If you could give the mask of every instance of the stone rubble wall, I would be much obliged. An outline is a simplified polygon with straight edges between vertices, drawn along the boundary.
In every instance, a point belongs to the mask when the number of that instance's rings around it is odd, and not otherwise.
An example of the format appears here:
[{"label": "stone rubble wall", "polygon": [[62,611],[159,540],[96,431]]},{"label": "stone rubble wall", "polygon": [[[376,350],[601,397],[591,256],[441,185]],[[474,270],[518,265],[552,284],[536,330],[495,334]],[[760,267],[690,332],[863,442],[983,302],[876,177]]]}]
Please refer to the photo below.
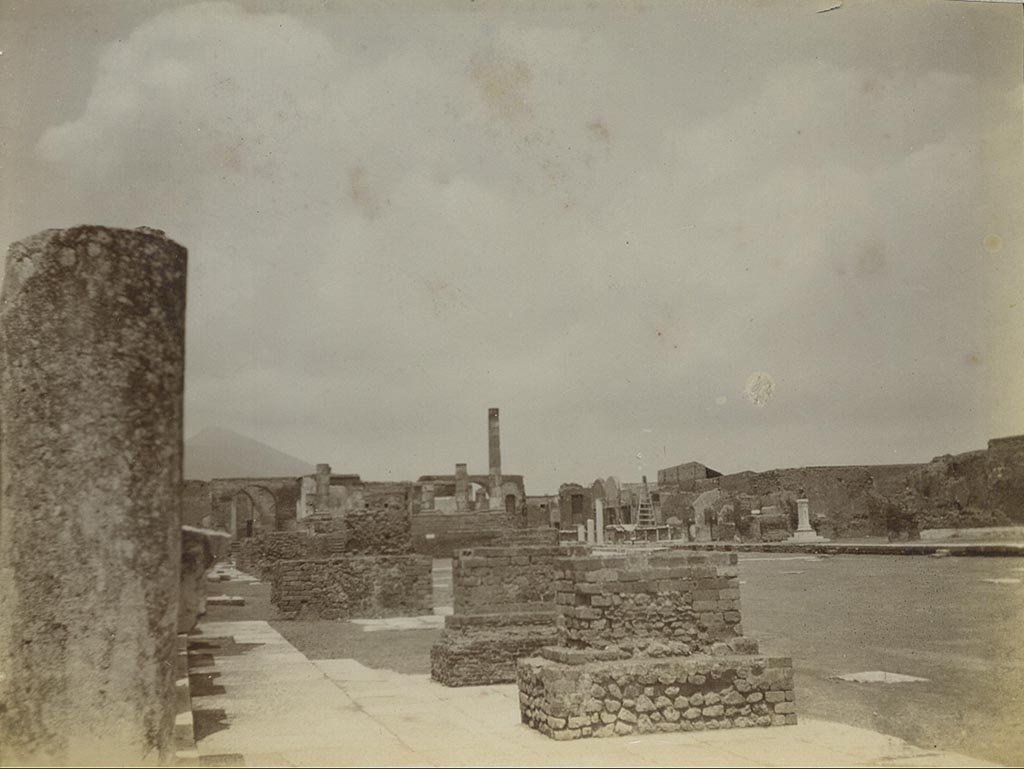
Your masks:
[{"label": "stone rubble wall", "polygon": [[748,655],[720,657],[703,655],[696,657],[673,657],[662,660],[622,660],[569,665],[537,657],[520,660],[517,671],[522,722],[548,736],[559,740],[620,735],[793,724],[797,723],[791,659]]},{"label": "stone rubble wall", "polygon": [[326,558],[328,554],[329,539],[325,536],[316,536],[304,531],[292,532],[269,532],[255,537],[242,539],[239,544],[235,562],[237,568],[246,573],[263,578],[269,575],[272,567],[281,561]]},{"label": "stone rubble wall", "polygon": [[377,556],[349,556],[326,559],[290,560],[278,562],[271,571],[271,601],[284,619],[341,619],[423,615],[433,612],[432,558],[415,555],[381,555]]},{"label": "stone rubble wall", "polygon": [[344,535],[344,548],[346,553],[366,555],[402,555],[412,552],[412,545],[410,516],[407,510],[391,507],[349,512],[341,519],[341,531]]},{"label": "stone rubble wall", "polygon": [[511,615],[471,615],[465,619],[478,621],[464,624],[450,621],[457,615],[446,617],[446,627],[440,640],[431,648],[431,671],[433,679],[447,686],[464,686],[516,682],[516,661],[536,654],[542,647],[555,643],[557,638],[553,614],[523,612]]}]

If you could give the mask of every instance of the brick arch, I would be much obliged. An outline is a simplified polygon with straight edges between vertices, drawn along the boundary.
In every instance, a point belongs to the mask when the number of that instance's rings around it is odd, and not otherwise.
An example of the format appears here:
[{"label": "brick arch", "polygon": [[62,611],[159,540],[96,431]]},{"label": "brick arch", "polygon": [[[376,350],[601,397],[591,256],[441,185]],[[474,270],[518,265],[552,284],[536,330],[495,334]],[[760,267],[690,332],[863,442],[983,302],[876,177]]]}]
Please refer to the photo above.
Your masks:
[{"label": "brick arch", "polygon": [[[277,513],[278,501],[276,495],[267,487],[257,484],[251,484],[236,490],[232,498],[232,532],[237,539],[245,536],[246,529],[245,520],[253,520],[253,535],[260,532],[273,531],[277,529]],[[238,501],[240,497],[248,500],[252,518],[239,517]]]}]

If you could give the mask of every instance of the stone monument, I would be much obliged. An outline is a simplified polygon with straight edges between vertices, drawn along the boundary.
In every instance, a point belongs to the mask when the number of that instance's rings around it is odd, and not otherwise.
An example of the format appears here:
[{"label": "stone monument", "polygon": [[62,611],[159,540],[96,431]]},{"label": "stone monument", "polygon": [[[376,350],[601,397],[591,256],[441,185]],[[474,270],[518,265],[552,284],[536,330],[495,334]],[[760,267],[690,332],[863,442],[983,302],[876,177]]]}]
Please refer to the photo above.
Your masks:
[{"label": "stone monument", "polygon": [[759,655],[757,642],[742,635],[736,553],[665,550],[562,558],[560,579],[556,584],[558,646],[542,648],[537,656],[519,660],[517,674],[522,722],[552,738],[562,740],[594,736],[796,724],[792,660]]},{"label": "stone monument", "polygon": [[797,500],[798,521],[798,526],[796,530],[787,541],[792,543],[817,542],[824,542],[829,540],[818,535],[810,525],[809,508],[809,500],[805,498],[801,498]]}]

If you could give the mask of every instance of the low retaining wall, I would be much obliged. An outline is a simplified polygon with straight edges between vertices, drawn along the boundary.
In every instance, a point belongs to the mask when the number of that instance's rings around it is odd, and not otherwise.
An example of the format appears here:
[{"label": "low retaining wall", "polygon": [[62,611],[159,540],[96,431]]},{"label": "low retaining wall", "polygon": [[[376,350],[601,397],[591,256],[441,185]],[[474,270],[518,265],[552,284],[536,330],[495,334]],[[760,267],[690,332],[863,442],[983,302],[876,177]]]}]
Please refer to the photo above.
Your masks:
[{"label": "low retaining wall", "polygon": [[432,613],[432,558],[416,555],[348,556],[326,559],[292,560],[279,562],[272,570],[271,601],[284,619],[335,619],[422,615]]}]

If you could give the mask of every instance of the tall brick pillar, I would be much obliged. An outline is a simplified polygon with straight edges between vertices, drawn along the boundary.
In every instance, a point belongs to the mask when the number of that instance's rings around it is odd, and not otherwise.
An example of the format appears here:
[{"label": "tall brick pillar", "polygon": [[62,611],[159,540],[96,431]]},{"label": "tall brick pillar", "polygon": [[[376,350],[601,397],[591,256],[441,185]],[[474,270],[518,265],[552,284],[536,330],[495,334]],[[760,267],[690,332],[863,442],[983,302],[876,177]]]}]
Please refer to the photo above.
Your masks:
[{"label": "tall brick pillar", "polygon": [[0,306],[0,679],[0,737],[5,763],[153,764],[172,758],[175,705],[175,667],[181,543],[182,421],[184,332],[187,251],[157,230],[84,226],[66,230],[47,230],[10,246]]}]

